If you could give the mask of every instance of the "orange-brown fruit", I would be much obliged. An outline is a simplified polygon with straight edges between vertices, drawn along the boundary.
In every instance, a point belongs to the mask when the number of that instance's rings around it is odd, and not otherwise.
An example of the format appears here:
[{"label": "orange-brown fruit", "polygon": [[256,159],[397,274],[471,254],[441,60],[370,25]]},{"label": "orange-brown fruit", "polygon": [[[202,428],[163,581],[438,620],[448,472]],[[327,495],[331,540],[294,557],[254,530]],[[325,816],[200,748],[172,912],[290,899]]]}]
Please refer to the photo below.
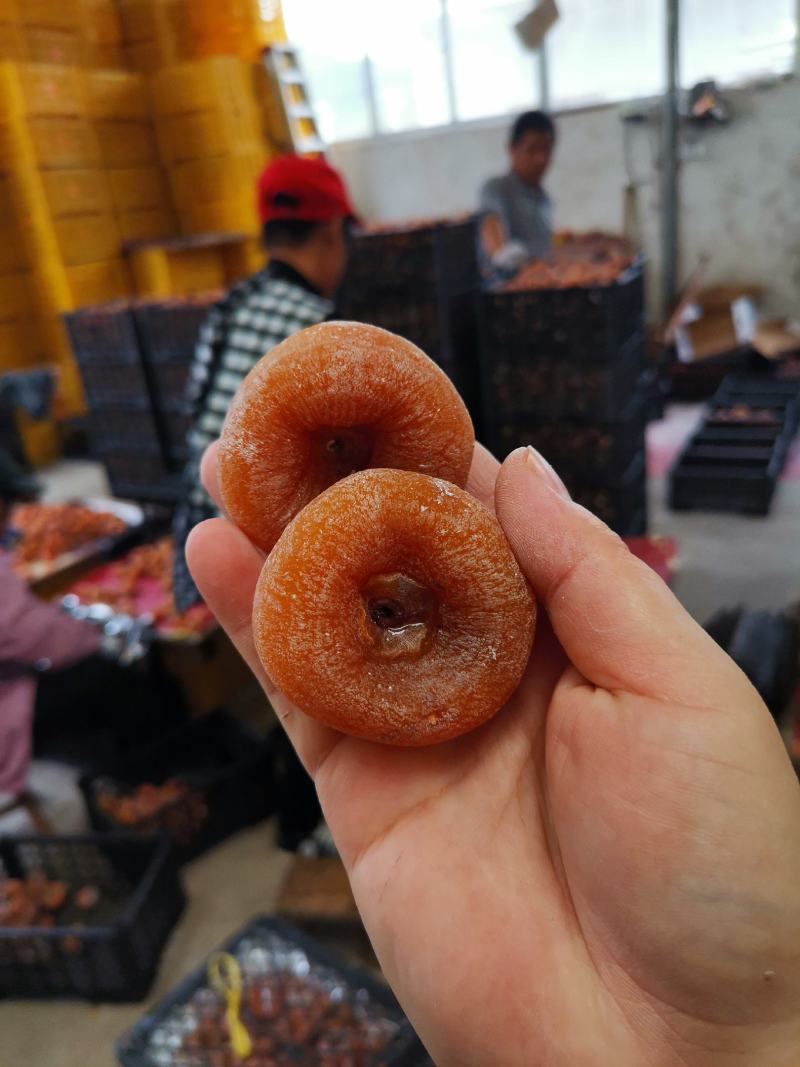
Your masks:
[{"label": "orange-brown fruit", "polygon": [[377,327],[356,323],[336,322],[317,325],[297,333],[274,348],[247,374],[229,410],[219,442],[218,473],[224,506],[231,519],[262,549],[269,552],[285,526],[307,503],[339,479],[361,469],[391,467],[438,476],[463,487],[473,456],[474,434],[469,414],[449,378],[413,343]]},{"label": "orange-brown fruit", "polygon": [[471,496],[447,481],[411,472],[378,469],[359,472],[335,484],[305,507],[284,531],[265,564],[258,583],[253,612],[253,627],[258,653],[271,679],[301,710],[335,729],[371,740],[406,746],[418,746],[448,740],[486,722],[508,699],[520,681],[531,651],[536,613],[534,597],[493,514]]}]

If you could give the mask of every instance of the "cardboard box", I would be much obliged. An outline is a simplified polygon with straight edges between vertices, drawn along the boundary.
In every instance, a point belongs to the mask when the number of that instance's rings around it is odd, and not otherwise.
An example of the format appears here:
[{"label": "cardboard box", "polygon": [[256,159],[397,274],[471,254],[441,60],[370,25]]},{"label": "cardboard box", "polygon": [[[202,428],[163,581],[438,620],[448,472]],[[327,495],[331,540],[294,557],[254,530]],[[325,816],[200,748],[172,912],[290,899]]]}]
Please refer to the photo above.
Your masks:
[{"label": "cardboard box", "polygon": [[109,120],[99,120],[95,125],[102,159],[105,166],[109,168],[123,168],[158,164],[158,152],[152,126],[149,122],[129,120]]},{"label": "cardboard box", "polygon": [[115,218],[110,214],[101,214],[77,216],[56,220],[54,224],[58,246],[65,265],[74,266],[113,259],[119,256],[121,240]]},{"label": "cardboard box", "polygon": [[123,37],[120,16],[116,0],[80,0],[82,17],[82,29],[86,38],[90,43],[104,46],[121,44]]},{"label": "cardboard box", "polygon": [[61,117],[43,117],[32,118],[27,125],[37,164],[40,169],[98,168],[101,164],[100,147],[92,124],[83,118]]},{"label": "cardboard box", "polygon": [[67,29],[76,29],[80,26],[81,12],[78,0],[19,0],[18,6],[19,16],[22,22],[34,26]]},{"label": "cardboard box", "polygon": [[0,275],[0,322],[7,322],[26,318],[35,312],[37,301],[37,293],[33,278],[29,271],[19,271]]},{"label": "cardboard box", "polygon": [[163,160],[170,166],[188,160],[195,160],[209,157],[258,155],[264,152],[264,142],[256,115],[247,116],[208,111],[157,119],[156,127],[159,146]]},{"label": "cardboard box", "polygon": [[164,171],[158,166],[147,166],[107,170],[114,208],[117,212],[140,211],[151,209],[169,210],[171,206],[171,199]]},{"label": "cardboard box", "polygon": [[62,218],[75,215],[84,215],[110,211],[112,207],[109,184],[104,170],[95,169],[74,169],[41,171],[41,178],[50,212],[54,218]]},{"label": "cardboard box", "polygon": [[779,359],[800,353],[800,323],[790,322],[786,319],[765,320],[758,324],[752,342],[754,348],[764,357],[768,359]]},{"label": "cardboard box", "polygon": [[234,56],[217,56],[212,58],[177,64],[160,69],[151,79],[152,108],[155,114],[165,116],[216,110],[252,116],[255,106],[252,65]]},{"label": "cardboard box", "polygon": [[671,335],[676,347],[679,360],[686,363],[721,355],[751,343],[755,335],[757,323],[756,298],[759,291],[757,287],[745,285],[719,285],[700,290],[682,305],[678,316],[671,326]]},{"label": "cardboard box", "polygon": [[86,102],[81,74],[76,68],[42,63],[5,63],[0,64],[0,114],[4,118],[16,116],[82,116],[86,110]]},{"label": "cardboard box", "polygon": [[169,178],[176,204],[184,206],[191,202],[208,203],[239,198],[248,198],[251,214],[255,210],[256,182],[262,169],[269,159],[267,150],[257,155],[226,156],[184,161],[169,168]]},{"label": "cardboard box", "polygon": [[25,57],[28,61],[38,63],[48,63],[72,66],[82,66],[86,58],[85,43],[78,29],[63,29],[49,26],[29,25],[24,27],[25,49]]},{"label": "cardboard box", "polygon": [[535,7],[514,26],[519,39],[525,48],[531,51],[537,51],[543,43],[547,34],[560,17],[560,13],[555,0],[539,0]]},{"label": "cardboard box", "polygon": [[86,72],[87,96],[90,116],[94,119],[103,120],[130,120],[149,121],[149,101],[147,87],[144,76],[137,72],[117,70],[98,70]]},{"label": "cardboard box", "polygon": [[174,236],[178,227],[172,211],[161,209],[120,213],[116,216],[123,242],[149,240]]},{"label": "cardboard box", "polygon": [[67,279],[71,290],[74,308],[89,306],[123,299],[132,293],[132,280],[127,265],[122,258],[113,259],[66,268]]},{"label": "cardboard box", "polygon": [[0,369],[5,370],[42,361],[45,348],[44,341],[38,321],[34,317],[0,322]]}]

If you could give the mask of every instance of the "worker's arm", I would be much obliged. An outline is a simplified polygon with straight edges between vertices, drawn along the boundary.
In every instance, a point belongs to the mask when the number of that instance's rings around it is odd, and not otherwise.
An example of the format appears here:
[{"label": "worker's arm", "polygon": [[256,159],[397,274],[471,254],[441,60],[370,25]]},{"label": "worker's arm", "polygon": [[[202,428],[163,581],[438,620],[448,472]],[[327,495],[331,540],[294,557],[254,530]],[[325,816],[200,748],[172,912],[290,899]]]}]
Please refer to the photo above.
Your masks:
[{"label": "worker's arm", "polygon": [[499,183],[495,178],[485,184],[481,192],[480,203],[481,216],[480,239],[486,258],[495,270],[506,276],[512,276],[529,256],[525,246],[511,237],[507,223],[505,203]]},{"label": "worker's arm", "polygon": [[100,646],[100,636],[91,626],[62,614],[56,606],[39,601],[12,572],[5,562],[0,567],[0,667],[34,667],[38,664],[53,668],[66,667],[98,651]]},{"label": "worker's arm", "polygon": [[492,260],[495,255],[506,243],[502,221],[499,215],[494,213],[488,213],[483,218],[481,224],[481,240],[487,256]]}]

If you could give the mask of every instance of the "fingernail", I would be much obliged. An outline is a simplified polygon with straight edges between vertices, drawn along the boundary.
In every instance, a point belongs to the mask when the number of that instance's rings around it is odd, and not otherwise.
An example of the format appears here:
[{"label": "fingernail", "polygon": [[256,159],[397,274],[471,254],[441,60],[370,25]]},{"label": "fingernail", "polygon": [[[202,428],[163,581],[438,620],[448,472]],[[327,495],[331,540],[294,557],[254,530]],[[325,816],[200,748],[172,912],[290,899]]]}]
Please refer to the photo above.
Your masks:
[{"label": "fingernail", "polygon": [[532,446],[528,446],[526,450],[526,462],[539,478],[545,481],[551,489],[563,498],[569,500],[570,496],[568,490],[555,470],[547,460]]}]

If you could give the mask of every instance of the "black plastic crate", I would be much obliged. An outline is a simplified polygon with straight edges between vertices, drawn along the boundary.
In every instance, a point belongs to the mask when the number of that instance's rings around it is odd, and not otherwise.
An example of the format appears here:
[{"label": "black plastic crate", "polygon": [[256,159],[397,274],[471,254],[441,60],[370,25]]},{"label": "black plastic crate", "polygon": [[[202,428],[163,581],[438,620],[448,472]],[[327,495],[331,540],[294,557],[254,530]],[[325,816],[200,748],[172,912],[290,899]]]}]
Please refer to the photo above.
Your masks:
[{"label": "black plastic crate", "polygon": [[607,480],[574,475],[567,471],[561,472],[565,483],[574,501],[590,510],[621,536],[641,535],[646,532],[647,499],[646,457],[643,451],[633,461],[622,477]]},{"label": "black plastic crate", "polygon": [[[254,733],[225,712],[217,711],[179,728],[156,742],[130,755],[111,780],[83,776],[81,783],[93,826],[97,830],[124,830],[142,833],[164,832],[172,841],[180,862],[189,861],[238,831],[271,815],[275,808],[275,793],[272,740]],[[122,825],[103,809],[101,796],[116,794],[123,798],[144,783],[159,785],[170,779],[177,779],[188,787],[186,792],[153,814]]]},{"label": "black plastic crate", "polygon": [[478,429],[481,415],[479,396],[480,386],[477,340],[477,290],[473,289],[450,296],[438,298],[432,295],[415,301],[407,296],[385,295],[351,301],[341,309],[344,318],[376,325],[406,338],[419,347],[448,374],[463,398]]},{"label": "black plastic crate", "polygon": [[96,457],[101,458],[108,452],[117,452],[129,449],[160,447],[160,435],[148,397],[131,397],[127,399],[95,401],[90,403],[87,420],[91,450]]},{"label": "black plastic crate", "polygon": [[475,218],[457,222],[443,222],[421,227],[387,232],[357,234],[352,243],[347,272],[342,292],[342,305],[393,296],[407,300],[424,299],[434,295],[451,295],[478,286],[479,274]]},{"label": "black plastic crate", "polygon": [[140,303],[134,307],[134,314],[141,341],[141,350],[150,367],[157,397],[161,401],[170,401],[181,397],[186,388],[190,366],[201,328],[217,296],[204,298]]},{"label": "black plastic crate", "polygon": [[136,448],[114,451],[108,449],[99,457],[105,467],[113,495],[127,499],[168,504],[176,504],[181,494],[180,476],[167,466],[161,446],[155,444],[151,446],[142,445]]},{"label": "black plastic crate", "polygon": [[[307,1046],[329,1032],[335,1044],[335,1031],[316,1024],[305,1038],[288,1024],[289,1007],[274,1009],[277,998],[274,992],[269,997],[271,1019],[259,1018],[252,1009],[260,1003],[250,991],[260,984],[279,989],[282,981],[303,989],[292,998],[298,1001],[292,1012],[296,1020],[308,998],[318,996],[344,1009],[366,1032],[389,1041],[383,1048],[350,1060],[368,1067],[420,1067],[431,1062],[389,988],[363,969],[356,968],[283,920],[259,916],[219,948],[238,960],[243,977],[244,991],[241,1019],[254,1041],[271,1035],[281,1047],[269,1055],[280,1065],[323,1063],[322,1053]],[[208,1042],[217,1028],[215,1021],[224,1010],[218,994],[209,986],[206,964],[185,979],[116,1043],[116,1054],[123,1067],[209,1067],[227,1061],[224,1045]]]},{"label": "black plastic crate", "polygon": [[505,456],[516,448],[531,445],[541,452],[557,470],[595,478],[610,478],[622,476],[645,446],[645,432],[648,409],[646,396],[637,395],[618,421],[560,418],[531,418],[498,422],[490,429],[489,440],[492,448],[498,456]]},{"label": "black plastic crate", "polygon": [[485,418],[489,423],[504,418],[513,420],[537,415],[541,418],[580,416],[601,420],[618,419],[628,407],[639,389],[645,358],[644,333],[633,335],[614,358],[602,361],[566,359],[556,353],[523,351],[516,348],[496,349],[490,354],[483,352],[484,410]]},{"label": "black plastic crate", "polygon": [[97,909],[85,914],[84,925],[55,925],[51,927],[0,927],[0,995],[15,998],[73,998],[97,1001],[137,1001],[146,996],[155,975],[161,952],[186,903],[170,843],[164,837],[142,838],[127,834],[71,837],[32,837],[0,838],[0,878],[24,878],[34,872],[41,872],[49,879],[65,882],[72,890],[89,884],[101,891]]},{"label": "black plastic crate", "polygon": [[187,442],[187,436],[189,431],[194,424],[194,417],[187,401],[183,397],[165,401],[162,405],[162,416],[166,439],[167,452],[169,465],[176,470],[181,469],[187,461],[189,453]]},{"label": "black plastic crate", "polygon": [[148,396],[148,384],[140,353],[138,336],[129,304],[125,301],[83,309],[64,315],[64,321],[75,358],[78,364],[89,405],[98,402],[115,402],[138,396]]},{"label": "black plastic crate", "polygon": [[491,362],[498,352],[508,353],[512,351],[533,357],[543,354],[550,358],[602,361],[615,358],[620,349],[634,336],[644,332],[644,279],[642,267],[637,265],[625,272],[616,284],[600,287],[484,292],[481,303],[481,338],[485,358]]}]

